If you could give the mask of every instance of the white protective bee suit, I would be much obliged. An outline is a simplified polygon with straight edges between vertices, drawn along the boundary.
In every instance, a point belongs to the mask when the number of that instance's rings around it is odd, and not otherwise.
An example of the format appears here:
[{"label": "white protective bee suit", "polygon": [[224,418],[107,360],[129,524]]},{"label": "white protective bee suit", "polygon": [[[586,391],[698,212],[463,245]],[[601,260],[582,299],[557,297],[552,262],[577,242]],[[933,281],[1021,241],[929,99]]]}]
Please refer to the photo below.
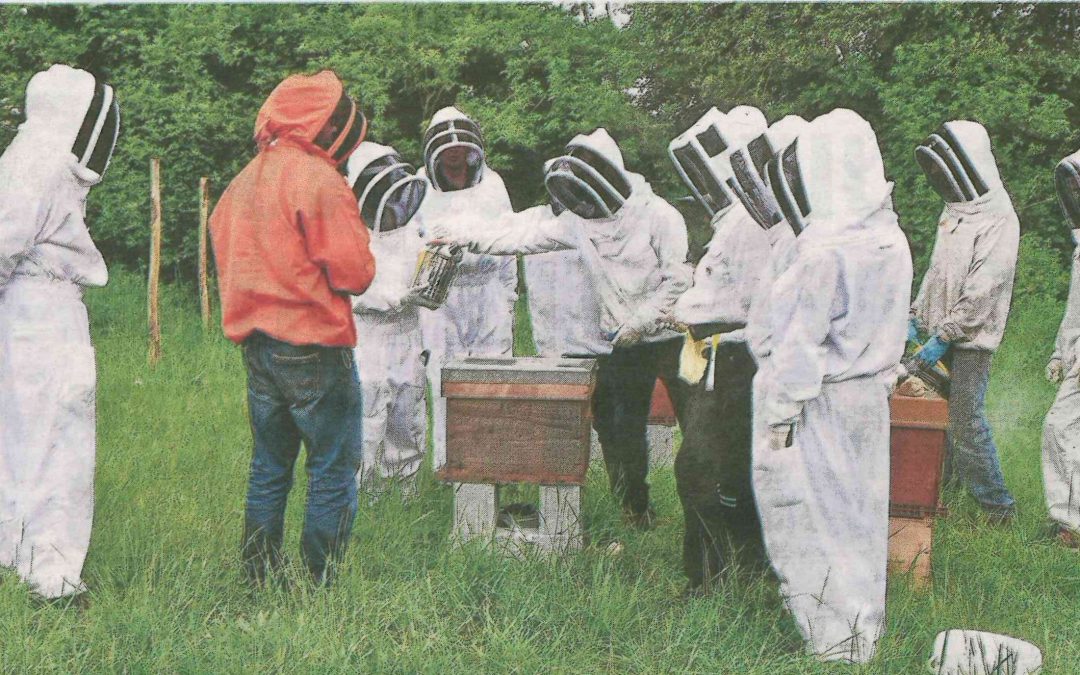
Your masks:
[{"label": "white protective bee suit", "polygon": [[[514,309],[517,298],[517,272],[516,259],[466,253],[459,265],[445,302],[438,310],[421,313],[420,321],[425,349],[428,353],[427,371],[433,398],[433,433],[434,463],[437,468],[446,462],[446,402],[441,396],[441,369],[450,360],[472,356],[508,356],[512,354]],[[443,225],[459,232],[463,237],[486,231],[513,211],[504,183],[498,174],[486,165],[483,140],[477,125],[461,111],[447,106],[433,116],[425,136],[424,149],[425,167],[419,172],[433,185],[418,214],[422,236],[430,240],[430,227]],[[467,153],[468,177],[465,187],[456,189],[444,175],[443,162],[454,149]]]},{"label": "white protective bee suit", "polygon": [[685,223],[676,209],[653,193],[643,177],[626,171],[618,145],[604,129],[573,138],[566,148],[566,154],[545,164],[545,182],[558,218],[507,217],[501,228],[478,232],[445,231],[442,238],[467,244],[473,252],[498,255],[545,254],[552,251],[573,250],[580,252],[600,303],[600,330],[614,350],[601,360],[594,406],[595,423],[613,487],[623,496],[624,508],[635,518],[648,519],[648,448],[645,435],[650,400],[657,375],[666,382],[677,416],[681,415],[684,390],[677,377],[680,334],[662,326],[660,321],[690,284],[692,272],[686,262],[688,244]]},{"label": "white protective bee suit", "polygon": [[96,361],[81,289],[106,285],[108,271],[84,221],[87,192],[100,181],[108,164],[119,129],[119,109],[112,89],[87,72],[56,64],[31,78],[26,95],[26,120],[0,159],[0,566],[11,567],[41,596],[52,599],[86,590],[80,575],[90,542],[94,502]]},{"label": "white protective bee suit", "polygon": [[1054,523],[1075,535],[1080,534],[1080,207],[1080,153],[1076,153],[1062,160],[1056,171],[1057,187],[1062,209],[1069,222],[1075,246],[1072,258],[1072,275],[1065,313],[1057,334],[1054,351],[1047,368],[1047,379],[1061,385],[1054,403],[1046,417],[1042,441],[1044,486],[1050,517]]},{"label": "white protective bee suit", "polygon": [[868,123],[851,110],[838,109],[817,119],[767,164],[768,181],[787,222],[798,235],[792,261],[776,280],[770,296],[771,352],[760,368],[755,394],[762,399],[759,409],[771,443],[754,449],[754,486],[767,550],[787,605],[802,633],[808,651],[823,660],[869,661],[884,628],[889,494],[889,394],[904,349],[912,273],[910,251],[891,208],[891,184],[886,181],[875,134]]},{"label": "white protective bee suit", "polygon": [[[581,252],[575,249],[549,252],[541,255],[526,256],[523,260],[528,301],[533,336],[539,356],[548,357],[570,356],[585,357],[609,353],[611,349],[610,341],[604,339],[600,326],[601,309],[599,300]],[[519,213],[522,225],[537,220],[557,218],[550,206],[543,205]],[[566,211],[568,219],[576,216]]]},{"label": "white protective bee suit", "polygon": [[399,481],[406,496],[415,489],[414,481],[426,450],[427,418],[420,311],[409,292],[423,243],[415,215],[426,195],[428,185],[392,148],[365,141],[352,153],[347,164],[348,179],[358,199],[363,220],[372,231],[370,246],[378,271],[367,292],[352,299],[358,338],[355,352],[363,396],[364,421],[362,467],[357,477],[361,490],[373,498],[378,497],[392,481]]},{"label": "white protective bee suit", "polygon": [[931,335],[930,343],[950,345],[945,359],[950,369],[949,415],[949,447],[946,462],[946,480],[958,478],[991,517],[1012,515],[1015,501],[1005,484],[998,453],[985,412],[985,396],[989,381],[992,356],[1002,340],[1010,307],[1019,243],[1019,222],[1000,175],[987,132],[982,125],[969,121],[948,121],[916,148],[916,158],[928,179],[946,203],[939,220],[930,264],[911,309],[918,326]]},{"label": "white protective bee suit", "polygon": [[757,109],[740,105],[725,114],[713,109],[669,145],[669,153],[677,170],[711,217],[714,234],[694,271],[693,284],[675,303],[672,313],[676,322],[687,326],[692,340],[686,349],[697,349],[705,339],[707,360],[701,381],[692,384],[684,420],[683,441],[675,460],[676,485],[684,513],[683,565],[690,588],[706,587],[735,556],[749,565],[761,565],[764,558],[758,518],[751,490],[752,382],[756,368],[745,341],[745,330],[752,294],[768,262],[770,247],[767,232],[756,223],[731,188],[730,155],[766,130],[765,116]]}]

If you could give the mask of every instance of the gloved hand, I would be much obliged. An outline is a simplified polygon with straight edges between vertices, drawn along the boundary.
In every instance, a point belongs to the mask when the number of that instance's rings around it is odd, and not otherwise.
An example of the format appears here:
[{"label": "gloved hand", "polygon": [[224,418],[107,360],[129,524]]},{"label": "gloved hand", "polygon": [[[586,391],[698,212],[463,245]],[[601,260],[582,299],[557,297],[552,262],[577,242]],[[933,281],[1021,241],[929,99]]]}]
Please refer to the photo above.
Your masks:
[{"label": "gloved hand", "polygon": [[656,318],[644,320],[634,317],[621,326],[616,333],[612,341],[613,345],[617,347],[627,347],[638,343],[647,335],[658,327],[660,321]]},{"label": "gloved hand", "polygon": [[1055,357],[1050,360],[1046,367],[1045,374],[1047,380],[1052,383],[1057,384],[1061,383],[1064,377],[1064,362],[1059,358]]},{"label": "gloved hand", "polygon": [[677,332],[684,333],[688,331],[688,326],[684,323],[675,318],[674,314],[665,311],[657,322],[658,328],[672,330]]},{"label": "gloved hand", "polygon": [[911,318],[909,321],[908,326],[907,340],[910,342],[917,342],[918,334],[918,326],[917,322],[915,318]]},{"label": "gloved hand", "polygon": [[928,340],[917,353],[916,357],[925,363],[931,366],[935,365],[946,353],[950,345],[939,337],[935,335]]},{"label": "gloved hand", "polygon": [[793,444],[794,436],[794,423],[785,423],[783,424],[772,425],[769,427],[770,441],[770,449],[774,451],[781,450],[789,447]]},{"label": "gloved hand", "polygon": [[626,347],[631,346],[640,342],[643,336],[643,332],[637,328],[628,324],[624,324],[615,334],[611,343],[616,347]]},{"label": "gloved hand", "polygon": [[401,296],[398,303],[400,307],[410,306],[419,304],[419,300],[422,298],[423,288],[411,288]]},{"label": "gloved hand", "polygon": [[466,248],[469,246],[470,242],[459,237],[458,228],[453,227],[444,221],[440,221],[425,226],[425,233],[428,239],[428,245],[438,245],[443,244],[454,245]]}]

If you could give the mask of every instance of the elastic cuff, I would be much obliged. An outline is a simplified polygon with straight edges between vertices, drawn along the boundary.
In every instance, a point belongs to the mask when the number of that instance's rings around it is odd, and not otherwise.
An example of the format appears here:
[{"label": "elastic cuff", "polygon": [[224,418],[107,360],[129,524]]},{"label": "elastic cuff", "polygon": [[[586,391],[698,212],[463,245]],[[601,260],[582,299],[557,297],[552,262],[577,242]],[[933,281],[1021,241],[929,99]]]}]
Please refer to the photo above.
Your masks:
[{"label": "elastic cuff", "polygon": [[955,322],[946,322],[939,327],[938,333],[941,339],[949,343],[956,343],[966,341],[966,336],[962,328]]}]

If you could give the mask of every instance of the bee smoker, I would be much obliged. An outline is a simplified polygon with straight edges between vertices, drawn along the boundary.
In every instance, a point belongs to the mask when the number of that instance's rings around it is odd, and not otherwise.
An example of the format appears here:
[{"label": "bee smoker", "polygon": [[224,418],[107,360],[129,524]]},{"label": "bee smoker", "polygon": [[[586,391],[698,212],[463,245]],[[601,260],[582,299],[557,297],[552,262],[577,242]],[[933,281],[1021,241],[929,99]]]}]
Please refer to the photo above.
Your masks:
[{"label": "bee smoker", "polygon": [[426,308],[434,310],[441,306],[446,300],[450,286],[457,272],[457,267],[463,256],[461,247],[449,244],[443,244],[435,246],[428,246],[422,252],[418,260],[416,272],[411,287],[419,293],[417,304]]}]

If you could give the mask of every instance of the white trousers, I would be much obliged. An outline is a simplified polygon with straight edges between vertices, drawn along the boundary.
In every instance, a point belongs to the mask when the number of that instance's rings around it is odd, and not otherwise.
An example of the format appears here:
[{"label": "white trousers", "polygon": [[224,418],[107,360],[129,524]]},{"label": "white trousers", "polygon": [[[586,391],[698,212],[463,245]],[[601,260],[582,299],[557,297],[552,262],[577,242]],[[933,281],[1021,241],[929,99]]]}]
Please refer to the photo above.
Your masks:
[{"label": "white trousers", "polygon": [[425,373],[421,361],[421,334],[414,316],[410,322],[366,322],[358,320],[358,345],[355,351],[363,397],[363,458],[358,480],[362,488],[377,491],[386,481],[411,478],[420,470],[426,449],[427,417],[425,398]]},{"label": "white trousers", "polygon": [[823,660],[840,660],[861,663],[871,659],[884,628],[890,475],[889,412],[886,386],[868,377],[823,385],[820,396],[806,403],[796,426],[793,447],[771,451],[768,431],[760,412],[768,384],[759,372],[754,387],[755,425],[753,460],[753,484],[769,558],[781,584],[781,591],[806,643],[807,651]]},{"label": "white trousers", "polygon": [[1080,379],[1074,370],[1061,384],[1054,403],[1045,419],[1042,445],[1044,486],[1050,517],[1053,521],[1074,532],[1080,533]]},{"label": "white trousers", "polygon": [[0,292],[0,566],[11,567],[43,597],[54,598],[85,591],[80,575],[90,542],[94,504],[95,436],[95,357],[89,334],[88,318],[79,287],[71,284],[15,276]]}]

